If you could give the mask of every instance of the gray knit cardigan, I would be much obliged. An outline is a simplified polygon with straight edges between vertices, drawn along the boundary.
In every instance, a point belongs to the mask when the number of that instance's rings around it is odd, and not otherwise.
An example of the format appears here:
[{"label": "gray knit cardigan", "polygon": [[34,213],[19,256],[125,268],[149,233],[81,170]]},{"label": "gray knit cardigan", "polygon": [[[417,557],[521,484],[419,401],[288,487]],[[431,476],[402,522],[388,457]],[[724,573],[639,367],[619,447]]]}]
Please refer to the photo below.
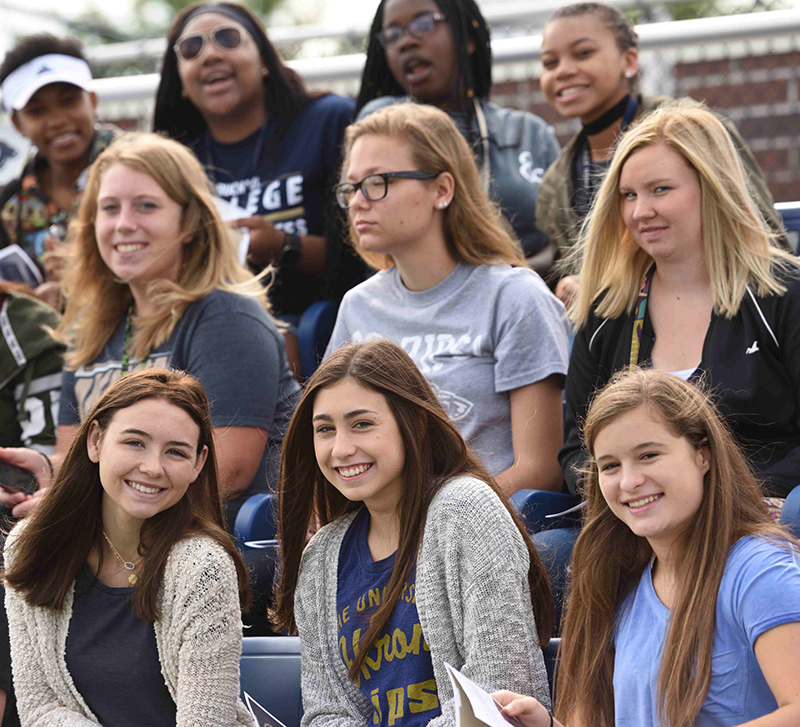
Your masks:
[{"label": "gray knit cardigan", "polygon": [[[169,554],[157,600],[160,616],[154,623],[159,658],[165,683],[177,706],[176,727],[255,727],[255,722],[239,698],[239,665],[242,631],[236,570],[230,557],[218,543],[206,537],[193,537],[177,542]],[[87,727],[100,724],[76,688],[67,668],[65,658],[66,642],[72,611],[74,587],[68,591],[63,608],[59,611],[29,606],[22,596],[11,588],[6,588],[5,601],[8,614],[13,676],[21,724],[27,727]],[[13,560],[14,542],[24,522],[14,528],[6,542],[6,561]]]},{"label": "gray knit cardigan", "polygon": [[[442,714],[429,722],[429,727],[452,727],[455,723],[453,691],[443,663],[448,662],[487,690],[508,689],[535,697],[549,707],[550,699],[546,672],[533,617],[528,580],[529,556],[524,542],[502,502],[487,484],[470,477],[457,477],[444,485],[429,507],[416,569],[416,603],[424,637],[430,649]],[[295,617],[301,639],[302,659],[303,727],[363,727],[371,722],[373,708],[347,673],[338,649],[337,602],[338,561],[341,542],[356,513],[351,513],[322,528],[309,543],[303,555],[295,598]]]}]

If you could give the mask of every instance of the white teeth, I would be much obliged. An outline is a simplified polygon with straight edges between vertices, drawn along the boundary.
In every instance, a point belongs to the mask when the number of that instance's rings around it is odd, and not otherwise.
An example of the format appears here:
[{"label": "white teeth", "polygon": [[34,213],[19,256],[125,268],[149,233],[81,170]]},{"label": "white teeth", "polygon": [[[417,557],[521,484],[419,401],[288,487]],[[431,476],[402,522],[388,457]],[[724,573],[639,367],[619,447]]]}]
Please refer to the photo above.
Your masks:
[{"label": "white teeth", "polygon": [[227,78],[231,75],[226,72],[218,72],[210,75],[205,79],[205,83],[210,83],[219,80]]},{"label": "white teeth", "polygon": [[661,497],[661,495],[653,495],[639,500],[633,501],[626,503],[628,507],[633,508],[638,508],[655,501]]},{"label": "white teeth", "polygon": [[568,95],[582,91],[584,87],[569,87],[558,92],[558,96]]},{"label": "white teeth", "polygon": [[154,494],[160,492],[161,488],[153,487],[149,487],[134,481],[126,481],[129,486],[138,491],[142,492],[146,494]]},{"label": "white teeth", "polygon": [[372,466],[371,464],[362,464],[353,467],[347,468],[337,468],[338,472],[345,477],[353,477],[364,472]]},{"label": "white teeth", "polygon": [[115,246],[115,247],[118,252],[125,253],[136,251],[145,247],[145,243],[129,243],[127,244],[119,244]]}]

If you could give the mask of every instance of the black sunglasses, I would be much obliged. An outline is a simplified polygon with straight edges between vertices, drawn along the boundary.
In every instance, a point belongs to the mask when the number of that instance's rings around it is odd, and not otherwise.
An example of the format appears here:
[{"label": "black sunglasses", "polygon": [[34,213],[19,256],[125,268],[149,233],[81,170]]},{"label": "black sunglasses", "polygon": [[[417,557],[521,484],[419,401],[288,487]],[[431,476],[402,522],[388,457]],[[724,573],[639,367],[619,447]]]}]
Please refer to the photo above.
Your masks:
[{"label": "black sunglasses", "polygon": [[388,190],[388,180],[392,178],[423,180],[436,178],[441,172],[435,173],[416,171],[404,171],[402,172],[393,172],[372,174],[355,183],[349,182],[341,183],[334,188],[337,202],[342,209],[348,209],[353,196],[360,189],[364,198],[370,201],[378,201],[386,197]]},{"label": "black sunglasses", "polygon": [[388,47],[395,44],[407,33],[418,40],[431,35],[435,32],[438,23],[446,19],[444,15],[438,12],[427,12],[417,16],[408,23],[404,25],[392,25],[380,31],[377,35],[379,41],[384,48]]},{"label": "black sunglasses", "polygon": [[206,32],[180,37],[173,48],[177,55],[188,61],[192,60],[200,55],[208,38],[220,51],[227,52],[234,50],[242,44],[242,32],[234,26],[220,26]]}]

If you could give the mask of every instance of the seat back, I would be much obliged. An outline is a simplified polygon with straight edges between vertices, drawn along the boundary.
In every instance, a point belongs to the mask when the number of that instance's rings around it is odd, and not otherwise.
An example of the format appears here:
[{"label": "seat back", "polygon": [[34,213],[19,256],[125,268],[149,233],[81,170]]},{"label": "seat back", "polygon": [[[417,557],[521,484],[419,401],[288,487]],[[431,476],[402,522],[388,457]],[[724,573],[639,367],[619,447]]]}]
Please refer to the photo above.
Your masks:
[{"label": "seat back", "polygon": [[265,709],[276,717],[288,727],[299,727],[302,714],[300,652],[300,637],[274,636],[272,637],[244,637],[240,663],[242,699],[245,692]]},{"label": "seat back", "polygon": [[781,214],[789,242],[796,255],[798,252],[798,246],[800,242],[800,201],[776,203],[775,206],[776,210]]},{"label": "seat back", "polygon": [[548,680],[550,687],[551,697],[555,703],[555,679],[558,663],[558,650],[561,642],[561,638],[551,638],[549,644],[543,649],[545,664],[547,672]]},{"label": "seat back", "polygon": [[302,374],[306,379],[313,374],[322,358],[333,331],[338,309],[338,304],[332,301],[317,301],[305,310],[298,325],[297,334]]},{"label": "seat back", "polygon": [[800,538],[800,486],[796,486],[790,493],[786,499],[781,512],[780,523],[789,529],[795,537]]},{"label": "seat back", "polygon": [[234,524],[234,538],[240,551],[246,541],[258,541],[275,540],[277,533],[276,510],[277,506],[277,495],[270,493],[258,493],[250,497],[243,503],[236,516]]}]

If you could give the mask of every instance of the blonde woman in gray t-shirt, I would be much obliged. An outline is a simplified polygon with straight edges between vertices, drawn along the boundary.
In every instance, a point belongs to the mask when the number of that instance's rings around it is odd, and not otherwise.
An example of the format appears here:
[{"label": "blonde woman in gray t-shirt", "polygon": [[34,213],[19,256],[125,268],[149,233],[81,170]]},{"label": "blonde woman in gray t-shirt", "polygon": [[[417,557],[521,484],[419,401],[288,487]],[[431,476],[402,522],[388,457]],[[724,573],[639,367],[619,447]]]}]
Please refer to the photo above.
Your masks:
[{"label": "blonde woman in gray t-shirt", "polygon": [[403,347],[427,377],[454,423],[507,493],[524,488],[559,490],[561,476],[556,457],[562,442],[561,386],[567,370],[567,333],[563,307],[525,262],[521,249],[482,188],[479,173],[467,143],[446,113],[429,106],[402,104],[380,110],[348,128],[343,181],[337,188],[337,201],[349,214],[351,237],[359,255],[380,272],[344,296],[327,355],[346,342],[378,337],[392,340]]}]

